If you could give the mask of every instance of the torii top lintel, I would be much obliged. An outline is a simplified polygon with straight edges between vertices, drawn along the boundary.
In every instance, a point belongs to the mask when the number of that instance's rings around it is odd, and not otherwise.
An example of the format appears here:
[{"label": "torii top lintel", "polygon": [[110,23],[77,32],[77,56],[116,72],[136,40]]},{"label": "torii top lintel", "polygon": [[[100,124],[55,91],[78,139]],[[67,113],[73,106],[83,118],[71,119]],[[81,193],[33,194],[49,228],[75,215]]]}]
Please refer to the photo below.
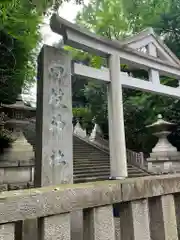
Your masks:
[{"label": "torii top lintel", "polygon": [[[152,30],[149,29],[142,32],[138,35],[138,34],[133,37],[121,42],[116,40],[110,40],[92,33],[87,30],[60,17],[56,14],[54,14],[51,19],[50,25],[52,30],[56,33],[62,35],[64,40],[64,43],[70,46],[90,52],[94,53],[101,56],[106,57],[113,54],[118,54],[121,60],[121,63],[128,64],[128,66],[131,66],[146,70],[153,69],[158,70],[160,75],[169,76],[180,80],[180,62],[178,58],[172,53],[168,47],[155,37],[155,35]],[[159,47],[161,53],[163,52],[164,59],[159,59],[161,58],[151,56],[147,54],[140,52],[137,49],[143,46],[142,40],[146,37],[151,36],[154,40],[153,44]],[[132,44],[139,41],[142,45],[139,44],[137,48]],[[149,39],[151,41],[153,40]]]}]

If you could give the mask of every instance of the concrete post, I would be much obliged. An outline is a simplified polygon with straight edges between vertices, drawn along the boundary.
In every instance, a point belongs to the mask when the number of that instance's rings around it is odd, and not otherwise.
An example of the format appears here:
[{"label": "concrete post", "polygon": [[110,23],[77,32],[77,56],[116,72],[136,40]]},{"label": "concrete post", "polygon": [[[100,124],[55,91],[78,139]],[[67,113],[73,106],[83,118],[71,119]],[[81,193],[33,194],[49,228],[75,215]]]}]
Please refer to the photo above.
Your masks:
[{"label": "concrete post", "polygon": [[109,127],[110,149],[110,155],[111,163],[110,161],[111,171],[111,178],[114,179],[121,179],[127,177],[127,168],[126,149],[125,138],[124,121],[123,106],[122,87],[121,83],[120,64],[120,60],[118,55],[111,55],[109,58],[109,63],[111,83],[109,85],[108,90],[109,88],[108,95],[108,104],[109,118],[108,116],[109,123]]}]

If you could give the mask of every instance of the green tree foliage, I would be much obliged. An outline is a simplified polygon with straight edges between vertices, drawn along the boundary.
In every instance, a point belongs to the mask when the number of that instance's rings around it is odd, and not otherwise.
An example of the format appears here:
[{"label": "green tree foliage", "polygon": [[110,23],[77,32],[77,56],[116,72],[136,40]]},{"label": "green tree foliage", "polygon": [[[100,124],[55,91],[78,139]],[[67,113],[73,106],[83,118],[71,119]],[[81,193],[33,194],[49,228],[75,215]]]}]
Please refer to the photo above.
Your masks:
[{"label": "green tree foliage", "polygon": [[[143,0],[100,0],[96,1],[92,0],[77,16],[77,23],[100,35],[107,37],[110,39],[120,39],[132,34],[138,32],[147,27],[153,27],[157,33],[163,36],[168,46],[180,57],[180,34],[179,30],[180,22],[179,14],[180,0]],[[150,138],[150,134],[145,131],[145,125],[151,123],[156,119],[157,114],[162,113],[165,118],[178,123],[178,129],[180,125],[180,114],[177,112],[180,107],[180,102],[176,100],[167,97],[159,96],[153,94],[140,92],[139,91],[124,89],[123,92],[125,123],[127,147],[139,151],[149,152],[154,142],[154,137]],[[98,122],[102,125],[103,121],[107,131],[107,111],[106,88],[104,88],[98,83],[94,84],[88,83],[83,88],[84,94],[88,101],[88,105]],[[179,144],[179,137],[177,134],[171,137],[174,143],[175,141],[177,147]],[[163,81],[170,85],[175,84],[171,79],[164,79]],[[142,72],[137,72],[135,75],[142,76]],[[96,65],[96,57],[94,57],[94,65]],[[125,66],[121,66],[122,70]]]},{"label": "green tree foliage", "polygon": [[141,31],[144,27],[151,27],[162,21],[162,15],[168,14],[173,3],[173,0],[162,0],[164,1],[158,0],[147,0],[143,1],[139,0],[122,0],[123,11],[126,18],[126,21],[128,21],[130,29],[133,31],[131,32],[137,32]]},{"label": "green tree foliage", "polygon": [[[64,1],[62,0],[0,0],[0,50],[1,54],[0,61],[0,103],[4,102],[9,103],[14,102],[18,93],[20,93],[22,85],[26,81],[32,81],[35,76],[36,64],[37,53],[36,48],[41,38],[40,35],[40,27],[39,27],[43,20],[44,15],[47,13],[52,12],[52,10],[57,10],[58,6]],[[77,3],[81,1],[77,1]]]},{"label": "green tree foliage", "polygon": [[126,17],[126,22],[129,21],[129,28],[134,32],[138,32],[147,27],[153,27],[156,32],[160,35],[163,36],[166,43],[175,54],[180,58],[180,50],[179,46],[180,42],[180,20],[179,16],[180,8],[180,0],[147,0],[143,1],[139,0],[122,0],[123,4],[124,13]]},{"label": "green tree foliage", "polygon": [[83,24],[85,27],[93,31],[98,34],[109,38],[110,39],[118,39],[132,30],[128,27],[130,26],[128,21],[126,21],[123,10],[123,2],[118,0],[93,0],[86,6],[84,6],[83,11],[78,14],[77,19],[77,23]]},{"label": "green tree foliage", "polygon": [[0,64],[0,102],[9,102],[13,101],[16,97],[17,93],[19,93],[24,80],[28,80],[33,78],[34,74],[33,57],[33,49],[35,48],[39,38],[38,24],[40,23],[41,19],[37,12],[29,1],[23,1],[18,0],[14,1],[5,1],[0,4],[0,49],[1,53]]}]

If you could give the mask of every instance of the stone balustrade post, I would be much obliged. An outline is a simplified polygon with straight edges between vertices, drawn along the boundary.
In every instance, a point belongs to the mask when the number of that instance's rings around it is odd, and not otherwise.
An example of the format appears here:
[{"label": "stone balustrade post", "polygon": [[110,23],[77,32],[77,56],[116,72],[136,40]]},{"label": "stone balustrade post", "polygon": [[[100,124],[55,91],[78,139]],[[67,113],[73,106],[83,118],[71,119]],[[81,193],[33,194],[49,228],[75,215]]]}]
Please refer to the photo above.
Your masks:
[{"label": "stone balustrade post", "polygon": [[63,240],[71,240],[70,225],[70,214],[66,213],[67,214],[63,214],[45,217],[40,219],[39,234],[39,240],[50,240],[54,239]]},{"label": "stone balustrade post", "polygon": [[113,214],[113,210],[111,205],[109,206],[105,206],[89,209],[84,211],[84,238],[82,239],[91,240],[115,240],[115,231]]},{"label": "stone balustrade post", "polygon": [[175,204],[173,195],[165,195],[160,197],[154,198],[150,198],[149,201],[150,224],[151,236],[151,238],[155,240],[157,239],[165,240],[169,239],[174,240],[178,240],[177,224],[176,217]]},{"label": "stone balustrade post", "polygon": [[145,198],[145,200],[139,200],[130,202],[122,203],[122,204],[120,208],[120,228],[121,240],[141,240],[139,239],[146,240],[151,240],[150,234],[149,219],[149,215],[148,202]]},{"label": "stone balustrade post", "polygon": [[8,223],[6,224],[0,225],[0,239],[5,240],[14,240],[15,238],[15,225],[12,223]]}]

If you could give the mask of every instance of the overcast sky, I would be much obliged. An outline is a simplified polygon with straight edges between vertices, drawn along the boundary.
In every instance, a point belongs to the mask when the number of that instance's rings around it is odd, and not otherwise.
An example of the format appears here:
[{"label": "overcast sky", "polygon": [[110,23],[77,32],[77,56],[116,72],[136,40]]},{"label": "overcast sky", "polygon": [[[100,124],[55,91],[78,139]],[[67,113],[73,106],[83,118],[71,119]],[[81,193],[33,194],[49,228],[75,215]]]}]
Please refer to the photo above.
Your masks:
[{"label": "overcast sky", "polygon": [[[62,4],[59,10],[59,15],[63,18],[69,21],[74,22],[77,14],[79,10],[80,11],[82,9],[83,5],[77,5],[71,1],[71,2],[68,3],[66,2]],[[49,26],[49,21],[50,20],[46,19],[46,23],[42,28],[42,32],[44,43],[49,44],[51,44],[59,41],[61,38],[60,36],[52,32]],[[85,0],[84,3],[85,4],[86,4],[90,1],[89,0]]]}]

